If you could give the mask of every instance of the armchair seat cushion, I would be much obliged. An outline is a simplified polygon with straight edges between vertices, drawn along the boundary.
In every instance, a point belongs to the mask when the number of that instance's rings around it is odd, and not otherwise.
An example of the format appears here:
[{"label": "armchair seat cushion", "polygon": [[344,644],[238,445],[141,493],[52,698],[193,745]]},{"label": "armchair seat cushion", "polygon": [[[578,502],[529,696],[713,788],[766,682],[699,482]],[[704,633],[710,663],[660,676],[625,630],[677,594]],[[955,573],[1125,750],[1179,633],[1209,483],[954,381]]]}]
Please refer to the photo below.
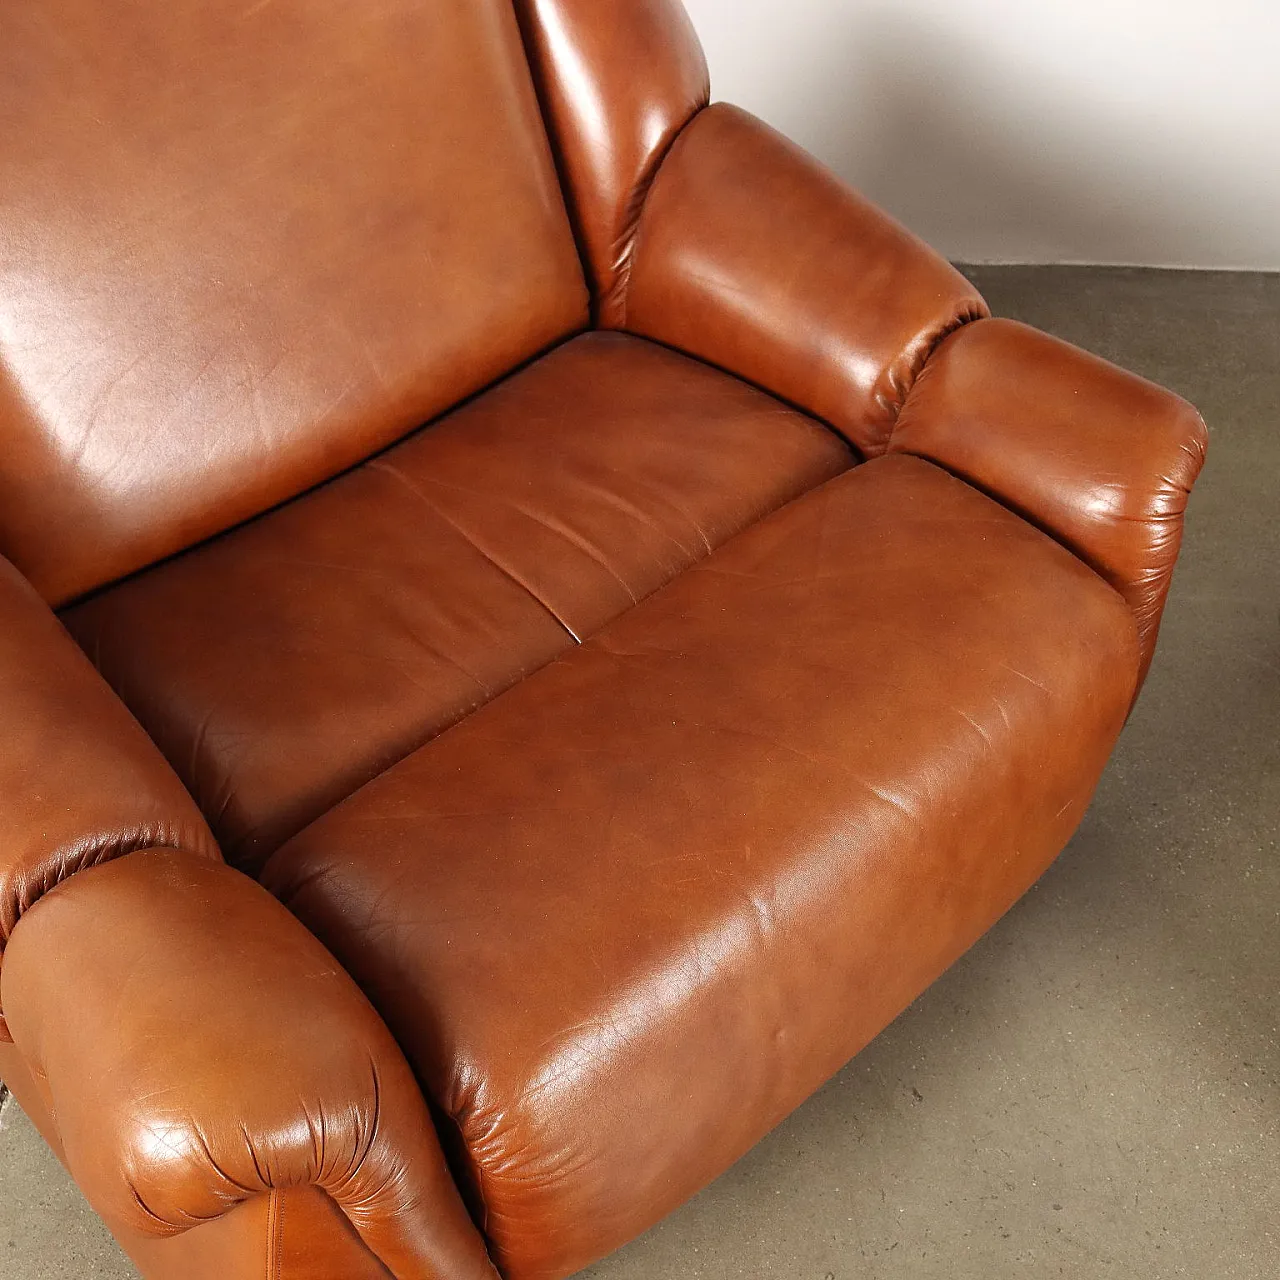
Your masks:
[{"label": "armchair seat cushion", "polygon": [[1074,831],[1129,707],[1139,666],[1134,621],[1120,596],[1060,545],[975,490],[921,459],[890,456],[841,475],[747,530],[614,622],[388,771],[283,846],[265,867],[264,879],[343,961],[386,1018],[455,1137],[457,1165],[502,1273],[512,1280],[561,1278],[645,1228],[730,1164],[868,1041],[1030,887]]},{"label": "armchair seat cushion", "polygon": [[303,497],[64,612],[64,620],[193,791],[229,858],[251,869],[285,838],[390,764],[627,608],[749,523],[850,465],[854,457],[829,430],[738,380],[639,338],[599,333],[578,337],[384,454]]}]

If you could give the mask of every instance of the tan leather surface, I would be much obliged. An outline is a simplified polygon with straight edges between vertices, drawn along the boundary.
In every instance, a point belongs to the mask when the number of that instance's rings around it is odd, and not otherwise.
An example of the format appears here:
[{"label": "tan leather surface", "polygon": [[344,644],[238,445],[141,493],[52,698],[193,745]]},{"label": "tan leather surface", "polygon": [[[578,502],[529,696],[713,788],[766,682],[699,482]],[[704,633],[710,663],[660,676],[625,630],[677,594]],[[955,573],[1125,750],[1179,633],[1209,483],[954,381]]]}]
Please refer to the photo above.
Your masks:
[{"label": "tan leather surface", "polygon": [[[386,1280],[391,1275],[370,1250],[328,1194],[314,1187],[298,1187],[250,1198],[223,1215],[176,1235],[161,1237],[129,1229],[118,1222],[114,1227],[115,1238],[147,1280],[261,1280]],[[47,1087],[40,1087],[13,1042],[0,1042],[0,1077],[57,1157],[65,1164],[66,1158],[51,1110]]]},{"label": "tan leather surface", "polygon": [[634,247],[623,327],[716,363],[831,423],[868,456],[882,452],[912,381],[936,342],[959,323],[987,313],[984,302],[970,284],[938,255],[777,132],[737,108],[718,104],[700,113],[672,146],[646,201]]},{"label": "tan leather surface", "polygon": [[70,627],[148,728],[208,813],[230,859],[250,866],[327,807],[457,719],[625,609],[756,518],[850,465],[850,451],[831,433],[742,383],[652,344],[617,333],[579,337],[377,460],[250,525],[110,590],[65,615]]},{"label": "tan leather surface", "polygon": [[[148,1280],[497,1280],[473,1207],[506,1280],[559,1280],[644,1229],[726,1167],[888,1022],[1035,881],[1077,824],[1149,659],[1205,434],[1185,402],[1043,335],[995,320],[963,276],[793,145],[737,108],[711,107],[703,52],[678,0],[284,0],[244,5],[44,0],[0,9],[0,579],[0,951],[0,1070]],[[346,967],[259,886],[221,863],[215,832],[234,861],[264,876]],[[106,683],[50,611],[107,584],[63,613]]]},{"label": "tan leather surface", "polygon": [[230,868],[169,849],[141,852],[83,872],[48,893],[20,921],[6,952],[2,986],[15,1043],[53,1115],[69,1167],[97,1212],[124,1234],[171,1238],[275,1190],[319,1186],[333,1198],[373,1252],[400,1280],[495,1280],[493,1271],[447,1171],[419,1087],[384,1024],[332,957],[260,887]]},{"label": "tan leather surface", "polygon": [[[115,1225],[115,1238],[147,1280],[375,1280],[388,1280],[390,1274],[370,1251],[330,1196],[314,1187],[301,1187],[253,1197],[215,1219],[174,1236],[158,1237]],[[13,1043],[0,1043],[0,1077],[59,1159],[66,1162],[46,1094],[37,1084]]]},{"label": "tan leather surface", "polygon": [[383,1012],[432,1096],[457,1125],[496,1261],[509,1280],[561,1278],[642,1230],[726,1167],[854,1053],[975,940],[1040,874],[1074,829],[1131,702],[1138,661],[1134,621],[1120,597],[1070,553],[977,491],[920,460],[894,456],[844,474],[756,525],[588,641],[408,758],[291,841],[268,864],[263,879],[331,946]]},{"label": "tan leather surface", "polygon": [[649,186],[675,136],[710,97],[708,71],[699,40],[680,0],[515,0],[543,105],[549,122],[578,235],[588,266],[599,325],[617,328],[622,322],[634,235]]},{"label": "tan leather surface", "polygon": [[273,1197],[269,1237],[272,1243],[278,1280],[392,1280],[392,1275],[363,1244],[350,1222],[328,1195],[313,1189],[304,1189]]},{"label": "tan leather surface", "polygon": [[1144,676],[1153,654],[1163,608],[1180,545],[1187,499],[1206,457],[1207,433],[1197,410],[1175,394],[1048,335],[1012,321],[992,319],[966,327],[943,342],[916,382],[893,434],[890,449],[929,458],[987,491],[1059,539],[1106,578],[1130,602],[1142,640]]},{"label": "tan leather surface", "polygon": [[314,1188],[299,1188],[252,1198],[220,1218],[168,1239],[123,1234],[119,1241],[147,1280],[395,1280],[367,1247],[328,1195]]},{"label": "tan leather surface", "polygon": [[[142,847],[167,844],[218,859],[212,835],[193,801],[151,741],[84,656],[45,603],[12,567],[0,558],[0,955],[20,918],[41,896],[74,872]],[[8,1035],[0,1016],[0,1040]]]},{"label": "tan leather surface", "polygon": [[59,1160],[65,1164],[65,1155],[50,1111],[47,1097],[37,1084],[22,1056],[11,1040],[0,1041],[0,1079],[17,1099],[25,1113]]},{"label": "tan leather surface", "polygon": [[0,8],[0,405],[0,549],[56,603],[236,523],[356,462],[587,321],[587,292],[510,0],[370,0],[353,6],[303,0],[265,3],[44,0]]}]

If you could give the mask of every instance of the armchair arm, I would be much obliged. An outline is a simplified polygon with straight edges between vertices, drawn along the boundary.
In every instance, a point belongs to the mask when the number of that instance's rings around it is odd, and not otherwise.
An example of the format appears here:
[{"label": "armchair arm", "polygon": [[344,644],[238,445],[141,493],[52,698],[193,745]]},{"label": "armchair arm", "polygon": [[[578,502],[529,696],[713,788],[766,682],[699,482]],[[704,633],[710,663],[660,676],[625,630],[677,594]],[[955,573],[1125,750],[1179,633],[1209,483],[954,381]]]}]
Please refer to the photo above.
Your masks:
[{"label": "armchair arm", "polygon": [[80,873],[48,894],[26,914],[10,940],[2,981],[15,1042],[55,1118],[69,1166],[95,1209],[111,1224],[141,1235],[170,1236],[220,1216],[252,1197],[292,1187],[318,1186],[334,1199],[369,1247],[398,1280],[497,1280],[480,1236],[472,1226],[444,1162],[422,1094],[405,1060],[379,1016],[319,942],[258,884],[226,866],[171,850],[152,849]]},{"label": "armchair arm", "polygon": [[120,702],[33,588],[8,562],[0,559],[0,955],[21,916],[47,891],[74,872],[140,848],[167,845],[218,860],[217,846],[198,808],[147,735]]},{"label": "armchair arm", "polygon": [[171,1235],[226,1212],[253,1195],[310,1184],[328,1191],[375,1253],[403,1280],[495,1280],[493,1271],[449,1177],[420,1091],[390,1034],[358,990],[313,937],[259,886],[224,865],[201,813],[156,748],[38,595],[12,566],[0,559],[0,992],[15,1047],[44,1095],[71,1170],[107,1222],[144,1235]]},{"label": "armchair arm", "polygon": [[890,442],[890,451],[912,453],[938,463],[987,492],[1051,534],[1089,564],[1127,600],[1137,620],[1141,643],[1140,683],[1150,663],[1181,537],[1186,501],[1205,458],[1208,434],[1196,409],[1175,394],[1059,340],[1009,320],[983,320],[951,336],[937,350],[913,386]]},{"label": "armchair arm", "polygon": [[700,112],[675,141],[657,174],[639,221],[625,303],[625,328],[721,366],[827,421],[869,457],[882,452],[914,378],[937,343],[955,327],[987,313],[984,302],[968,281],[925,245],[779,134],[738,108],[720,104]]}]

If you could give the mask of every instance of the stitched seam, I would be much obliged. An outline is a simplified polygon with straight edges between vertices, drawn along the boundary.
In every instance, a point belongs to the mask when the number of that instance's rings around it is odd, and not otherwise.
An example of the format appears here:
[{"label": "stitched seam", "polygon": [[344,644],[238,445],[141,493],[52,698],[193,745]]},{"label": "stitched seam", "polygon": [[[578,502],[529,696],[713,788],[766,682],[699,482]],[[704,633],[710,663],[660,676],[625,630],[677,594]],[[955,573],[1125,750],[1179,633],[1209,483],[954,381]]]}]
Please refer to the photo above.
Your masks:
[{"label": "stitched seam", "polygon": [[281,1193],[273,1189],[269,1196],[268,1215],[267,1280],[281,1280],[283,1261],[283,1201]]}]

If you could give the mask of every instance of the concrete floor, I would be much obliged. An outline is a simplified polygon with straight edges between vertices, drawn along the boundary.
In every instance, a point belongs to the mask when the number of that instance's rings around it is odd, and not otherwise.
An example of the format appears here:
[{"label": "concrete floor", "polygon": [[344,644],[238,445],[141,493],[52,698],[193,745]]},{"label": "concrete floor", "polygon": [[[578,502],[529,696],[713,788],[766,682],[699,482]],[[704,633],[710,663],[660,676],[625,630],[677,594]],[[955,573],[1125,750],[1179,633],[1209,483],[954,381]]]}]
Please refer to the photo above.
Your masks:
[{"label": "concrete floor", "polygon": [[[788,1280],[1008,1280],[1032,1277],[1271,1280],[1280,1272],[1280,459],[1280,276],[1073,268],[980,268],[971,272],[997,312],[1033,322],[1179,390],[1202,408],[1214,435],[1154,671],[1081,832],[1047,877],[986,939],[823,1090],[719,1181],[645,1237],[583,1274],[591,1280],[673,1280],[784,1277]],[[13,1105],[0,1126],[0,1273],[12,1280],[124,1280],[134,1274]]]}]

